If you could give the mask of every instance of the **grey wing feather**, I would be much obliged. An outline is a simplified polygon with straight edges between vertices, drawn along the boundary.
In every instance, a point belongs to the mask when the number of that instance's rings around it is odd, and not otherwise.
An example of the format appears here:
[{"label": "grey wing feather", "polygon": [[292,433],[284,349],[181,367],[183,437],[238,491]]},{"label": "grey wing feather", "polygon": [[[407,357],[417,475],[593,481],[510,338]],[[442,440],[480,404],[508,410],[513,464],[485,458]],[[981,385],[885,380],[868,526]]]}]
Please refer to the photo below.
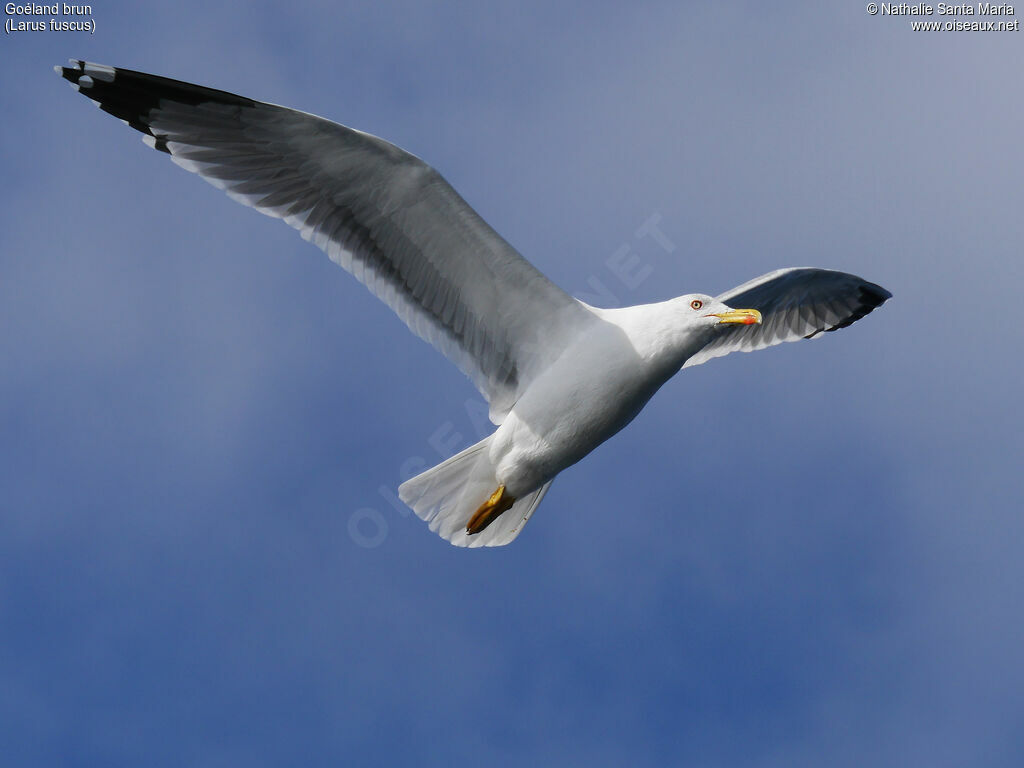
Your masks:
[{"label": "grey wing feather", "polygon": [[736,309],[758,309],[762,314],[762,323],[758,325],[736,325],[723,328],[712,342],[688,360],[683,367],[698,365],[710,359],[738,351],[748,352],[786,342],[818,337],[822,332],[831,332],[850,325],[883,304],[892,294],[882,287],[851,274],[836,271],[810,268],[787,268],[765,274],[715,298]]},{"label": "grey wing feather", "polygon": [[224,92],[143,73],[73,60],[70,67],[56,68],[59,74],[104,110],[144,133],[145,143],[172,156],[174,162],[206,179],[236,200],[288,223],[364,284],[397,313],[412,331],[435,346],[466,373],[489,401],[492,420],[499,424],[528,383],[555,359],[592,315],[532,266],[482,220],[437,171],[418,158],[385,141],[316,116]]}]

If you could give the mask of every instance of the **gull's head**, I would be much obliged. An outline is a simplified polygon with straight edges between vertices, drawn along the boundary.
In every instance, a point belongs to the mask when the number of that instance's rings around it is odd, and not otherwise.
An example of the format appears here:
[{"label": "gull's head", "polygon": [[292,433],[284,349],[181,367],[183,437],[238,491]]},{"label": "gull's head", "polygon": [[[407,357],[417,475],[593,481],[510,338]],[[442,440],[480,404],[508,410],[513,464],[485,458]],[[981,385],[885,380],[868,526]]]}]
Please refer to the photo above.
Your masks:
[{"label": "gull's head", "polygon": [[760,324],[762,320],[761,313],[756,309],[735,309],[709,296],[702,294],[690,294],[679,297],[676,301],[682,308],[683,314],[689,325],[707,329],[731,327],[737,325],[747,325]]}]

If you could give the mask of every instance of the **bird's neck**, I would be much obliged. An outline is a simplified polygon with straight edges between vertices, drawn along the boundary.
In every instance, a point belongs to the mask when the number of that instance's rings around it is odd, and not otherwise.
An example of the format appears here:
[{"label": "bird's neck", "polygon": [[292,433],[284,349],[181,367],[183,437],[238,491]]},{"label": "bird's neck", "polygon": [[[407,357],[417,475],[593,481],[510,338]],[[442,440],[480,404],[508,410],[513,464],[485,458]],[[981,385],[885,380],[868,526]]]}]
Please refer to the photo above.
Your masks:
[{"label": "bird's neck", "polygon": [[676,302],[668,301],[661,303],[642,305],[606,311],[606,319],[619,327],[626,334],[639,357],[650,363],[674,372],[680,368],[686,360],[707,344],[709,334],[708,329],[692,324],[687,316],[681,313]]}]

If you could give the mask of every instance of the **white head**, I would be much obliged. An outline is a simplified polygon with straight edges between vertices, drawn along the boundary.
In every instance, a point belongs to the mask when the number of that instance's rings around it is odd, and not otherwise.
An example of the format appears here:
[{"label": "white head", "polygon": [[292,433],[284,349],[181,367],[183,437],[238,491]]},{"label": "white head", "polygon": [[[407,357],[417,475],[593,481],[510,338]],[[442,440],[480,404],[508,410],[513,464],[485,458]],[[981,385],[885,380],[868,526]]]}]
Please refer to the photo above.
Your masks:
[{"label": "white head", "polygon": [[761,313],[755,309],[734,309],[706,294],[687,294],[656,305],[647,305],[626,309],[640,319],[631,335],[634,345],[648,356],[663,359],[668,369],[679,365],[713,340],[722,330],[740,325],[753,325],[761,322]]},{"label": "white head", "polygon": [[642,358],[662,360],[667,369],[677,368],[687,359],[709,343],[725,328],[761,323],[761,313],[754,309],[736,310],[710,296],[703,294],[687,294],[664,302],[609,310],[594,309],[597,313],[625,332],[629,342]]},{"label": "white head", "polygon": [[734,309],[710,296],[702,294],[688,294],[672,300],[686,325],[691,328],[711,329],[728,327],[739,324],[744,325],[759,324],[762,320],[761,313],[755,309]]}]

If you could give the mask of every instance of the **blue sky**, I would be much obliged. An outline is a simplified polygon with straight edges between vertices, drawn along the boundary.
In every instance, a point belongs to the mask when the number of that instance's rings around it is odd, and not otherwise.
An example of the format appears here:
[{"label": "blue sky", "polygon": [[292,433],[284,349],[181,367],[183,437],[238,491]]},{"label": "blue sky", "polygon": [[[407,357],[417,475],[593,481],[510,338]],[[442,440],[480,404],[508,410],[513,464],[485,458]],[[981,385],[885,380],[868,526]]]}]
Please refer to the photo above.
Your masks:
[{"label": "blue sky", "polygon": [[[0,217],[0,750],[10,765],[368,765],[1017,766],[1024,757],[1024,624],[1021,414],[1022,147],[1021,33],[912,33],[908,19],[867,15],[862,4],[509,4],[486,9],[379,2],[235,6],[187,2],[159,5],[95,4],[98,32],[5,35]],[[889,288],[896,298],[863,322],[823,340],[712,361],[671,380],[630,427],[559,478],[526,532],[510,547],[487,552],[455,550],[387,501],[406,466],[439,461],[448,446],[477,439],[477,395],[468,381],[342,271],[280,223],[237,205],[144,146],[135,134],[69,90],[50,70],[70,56],[154,72],[314,112],[387,138],[428,160],[524,255],[568,291],[630,305],[694,291],[716,293],[776,267],[804,264],[852,271]],[[608,265],[625,244],[650,276],[629,287]],[[636,234],[653,215],[672,248]]]}]

